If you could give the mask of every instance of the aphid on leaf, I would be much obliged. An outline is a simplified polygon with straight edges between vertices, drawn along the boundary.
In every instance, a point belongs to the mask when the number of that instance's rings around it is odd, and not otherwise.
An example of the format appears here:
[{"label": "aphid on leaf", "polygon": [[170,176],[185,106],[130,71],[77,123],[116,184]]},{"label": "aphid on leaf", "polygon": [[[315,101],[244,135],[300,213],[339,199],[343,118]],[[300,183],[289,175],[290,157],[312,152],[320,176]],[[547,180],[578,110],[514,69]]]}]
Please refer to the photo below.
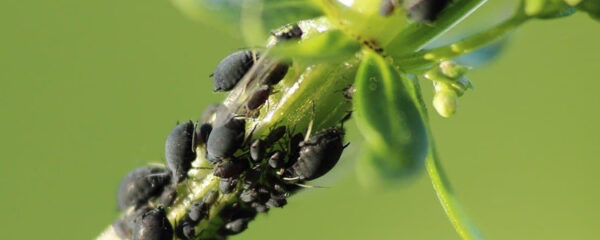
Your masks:
[{"label": "aphid on leaf", "polygon": [[230,222],[225,225],[225,228],[227,231],[228,229],[230,234],[235,234],[239,233],[243,231],[247,228],[247,226],[249,219],[245,218],[240,218]]},{"label": "aphid on leaf", "polygon": [[264,85],[266,86],[262,86],[255,90],[247,101],[246,104],[246,108],[249,110],[254,110],[258,108],[264,104],[267,101],[272,90],[270,86]]},{"label": "aphid on leaf", "polygon": [[232,158],[232,159],[224,161],[222,161],[218,164],[214,170],[214,175],[218,177],[225,178],[237,177],[238,176],[245,170],[248,168],[248,163],[246,160],[242,159],[238,159]]},{"label": "aphid on leaf", "polygon": [[187,176],[187,172],[191,167],[191,163],[196,157],[194,150],[195,146],[193,146],[194,138],[194,125],[192,121],[187,121],[178,125],[171,131],[166,140],[165,145],[165,158],[168,166],[172,174],[173,182],[178,183],[184,180]]},{"label": "aphid on leaf", "polygon": [[280,168],[284,166],[284,154],[278,151],[275,151],[270,157],[268,161],[269,166],[275,169],[276,169]]},{"label": "aphid on leaf", "polygon": [[192,146],[194,151],[197,146],[206,144],[207,141],[211,131],[212,131],[212,125],[209,123],[204,123],[199,126],[194,132],[195,137],[194,135]]},{"label": "aphid on leaf", "polygon": [[237,179],[233,178],[221,178],[219,184],[219,189],[223,194],[227,194],[233,192],[233,191],[237,185],[238,181]]},{"label": "aphid on leaf", "polygon": [[264,146],[265,145],[264,141],[260,140],[261,139],[257,139],[251,144],[250,149],[250,155],[253,162],[257,162],[261,161],[264,154],[265,149]]},{"label": "aphid on leaf", "polygon": [[121,182],[118,191],[118,195],[117,197],[119,209],[124,210],[131,206],[135,206],[136,208],[148,202],[150,198],[157,196],[162,192],[164,187],[170,182],[170,175],[164,168],[142,167],[133,170],[126,175]]},{"label": "aphid on leaf", "polygon": [[274,85],[278,83],[284,78],[288,71],[289,65],[283,62],[276,62],[272,68],[270,72],[269,72],[267,77],[263,80],[263,84],[270,85]]},{"label": "aphid on leaf", "polygon": [[132,240],[169,240],[173,239],[173,229],[170,223],[167,218],[163,207],[160,206],[157,208],[149,211],[138,217],[135,221],[135,225],[133,229]]},{"label": "aphid on leaf", "polygon": [[298,160],[292,165],[292,174],[300,180],[310,180],[315,179],[323,175],[329,171],[335,166],[339,159],[345,146],[343,144],[344,131],[342,129],[334,127],[335,128],[330,128],[317,133],[299,144],[300,150]]},{"label": "aphid on leaf", "polygon": [[211,132],[208,138],[207,145],[207,160],[213,164],[218,162],[224,159],[232,156],[235,152],[242,144],[245,131],[245,121],[241,119],[230,118],[226,120],[225,119],[225,123],[221,125],[214,128]]},{"label": "aphid on leaf", "polygon": [[271,34],[279,41],[283,41],[293,39],[299,39],[303,35],[303,31],[302,30],[297,24],[288,24],[278,29]]},{"label": "aphid on leaf", "polygon": [[187,217],[188,220],[194,223],[198,223],[201,220],[208,217],[209,204],[208,204],[203,201],[198,201],[200,202],[194,202],[190,207],[188,210]]},{"label": "aphid on leaf", "polygon": [[242,50],[233,53],[224,58],[217,66],[215,71],[213,74],[213,79],[214,91],[229,91],[235,87],[235,86],[244,76],[250,69],[256,61],[256,55],[252,51],[246,50]]}]

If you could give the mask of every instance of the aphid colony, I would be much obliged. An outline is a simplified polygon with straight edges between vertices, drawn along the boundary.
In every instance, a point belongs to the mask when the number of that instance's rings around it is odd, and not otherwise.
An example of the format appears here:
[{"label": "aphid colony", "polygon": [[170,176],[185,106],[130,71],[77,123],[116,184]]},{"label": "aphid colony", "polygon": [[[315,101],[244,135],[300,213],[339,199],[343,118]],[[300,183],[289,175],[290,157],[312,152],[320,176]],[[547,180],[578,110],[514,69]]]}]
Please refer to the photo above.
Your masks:
[{"label": "aphid colony", "polygon": [[[180,239],[224,239],[229,235],[240,233],[247,228],[248,223],[259,213],[267,212],[272,208],[280,208],[287,204],[286,198],[303,186],[303,182],[315,179],[330,171],[337,163],[344,148],[343,140],[344,132],[343,127],[335,127],[311,133],[293,133],[294,126],[280,126],[272,128],[264,137],[253,136],[253,132],[246,133],[246,122],[254,116],[253,111],[258,111],[268,99],[274,86],[285,77],[289,66],[283,62],[269,62],[267,74],[257,75],[258,86],[253,89],[238,108],[222,105],[210,106],[197,123],[189,121],[177,125],[167,137],[165,145],[165,158],[167,168],[155,167],[141,167],[133,170],[124,177],[118,189],[118,208],[126,213],[113,224],[113,229],[123,239],[155,240]],[[202,199],[191,202],[184,216],[171,225],[166,213],[176,200],[178,186],[196,180],[188,177],[188,172],[193,169],[192,162],[203,156],[211,165],[213,175],[220,178],[218,188],[206,193]],[[241,50],[226,57],[219,63],[213,76],[214,91],[229,91],[235,88],[246,75],[253,74],[252,70],[259,63],[260,53],[248,50]],[[216,214],[211,215],[211,208],[220,197],[228,194],[236,194],[235,201],[229,202]],[[290,31],[274,34],[277,39],[284,40],[301,36],[301,30],[296,26],[287,26]],[[209,221],[212,226],[217,225],[216,232],[208,237],[195,230],[202,221]],[[215,217],[218,221],[211,221]]]}]

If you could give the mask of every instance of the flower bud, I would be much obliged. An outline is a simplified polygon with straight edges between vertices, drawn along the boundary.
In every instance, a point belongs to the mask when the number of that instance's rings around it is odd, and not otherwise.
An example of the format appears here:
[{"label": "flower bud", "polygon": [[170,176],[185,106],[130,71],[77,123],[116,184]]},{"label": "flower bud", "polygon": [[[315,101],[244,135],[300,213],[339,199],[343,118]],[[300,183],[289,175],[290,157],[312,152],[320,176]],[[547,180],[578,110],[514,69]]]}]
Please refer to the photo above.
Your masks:
[{"label": "flower bud", "polygon": [[433,99],[433,105],[439,115],[445,118],[449,118],[455,114],[458,103],[458,98],[456,90],[450,86],[445,83],[439,82],[435,82],[434,85],[436,92]]}]

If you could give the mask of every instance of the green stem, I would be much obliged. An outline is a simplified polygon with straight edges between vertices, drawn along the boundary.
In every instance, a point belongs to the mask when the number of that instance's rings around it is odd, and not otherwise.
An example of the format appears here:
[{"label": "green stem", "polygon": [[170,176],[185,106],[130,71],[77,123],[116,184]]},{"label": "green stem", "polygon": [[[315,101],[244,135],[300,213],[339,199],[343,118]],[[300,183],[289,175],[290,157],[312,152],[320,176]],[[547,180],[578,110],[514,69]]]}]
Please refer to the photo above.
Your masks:
[{"label": "green stem", "polygon": [[442,60],[454,58],[468,53],[485,46],[503,37],[517,28],[527,21],[529,18],[519,15],[517,15],[487,30],[474,35],[452,44],[431,49],[418,51],[418,52],[408,55],[394,57],[395,63],[398,66],[402,69],[410,72],[416,69],[420,69]]},{"label": "green stem", "polygon": [[436,192],[436,194],[445,212],[456,231],[460,235],[462,239],[483,239],[478,230],[475,226],[471,224],[470,220],[462,210],[460,205],[456,199],[448,180],[440,164],[438,155],[432,140],[431,140],[431,147],[428,158],[426,160],[426,168],[433,186]]}]

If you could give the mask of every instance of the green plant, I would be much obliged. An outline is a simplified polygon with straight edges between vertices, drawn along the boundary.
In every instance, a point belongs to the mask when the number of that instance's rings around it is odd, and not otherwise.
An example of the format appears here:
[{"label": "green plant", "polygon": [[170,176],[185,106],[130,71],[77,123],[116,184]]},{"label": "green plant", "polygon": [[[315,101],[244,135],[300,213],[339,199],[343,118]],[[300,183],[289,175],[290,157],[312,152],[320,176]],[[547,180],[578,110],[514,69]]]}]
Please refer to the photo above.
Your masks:
[{"label": "green plant", "polygon": [[[207,1],[173,0],[187,14],[213,24],[228,26],[231,33],[242,35],[250,47],[268,43],[258,64],[269,66],[267,59],[292,63],[290,70],[269,98],[268,106],[261,109],[246,126],[246,133],[254,138],[265,136],[276,126],[286,126],[295,133],[302,133],[310,129],[317,131],[339,125],[349,112],[354,111],[358,128],[364,136],[363,153],[357,168],[358,176],[364,184],[373,187],[383,187],[402,181],[425,166],[441,203],[457,232],[464,239],[481,239],[481,235],[461,210],[440,165],[432,134],[428,125],[426,106],[421,93],[420,82],[432,81],[436,91],[432,105],[441,116],[450,117],[456,111],[458,98],[473,86],[465,77],[468,68],[453,62],[454,58],[465,55],[496,42],[526,22],[535,19],[549,19],[568,16],[580,10],[598,18],[600,5],[597,1],[523,0],[513,15],[501,23],[449,45],[428,49],[422,48],[482,5],[486,0],[454,0],[430,21],[416,21],[407,16],[411,8],[403,8],[399,0],[391,2],[398,7],[388,16],[379,15],[381,1],[357,0],[348,5],[336,0],[299,0]],[[219,178],[203,168],[214,168],[199,154],[185,184],[177,185],[178,200],[167,209],[169,219],[174,225],[182,220],[192,201],[200,199],[218,188]],[[211,207],[209,221],[202,221],[195,228],[201,238],[221,238],[218,229],[226,223],[219,217],[219,212],[238,199],[242,187],[237,187],[232,194],[222,194]],[[242,111],[251,91],[259,87],[253,77],[268,74],[259,68],[254,68],[229,95],[225,103],[231,110]],[[297,23],[304,32],[301,40],[276,42],[269,37],[271,32],[288,23]],[[351,102],[340,90],[348,90],[350,85],[356,89]],[[99,239],[116,239],[109,228]],[[204,152],[201,145],[196,152]]]}]

